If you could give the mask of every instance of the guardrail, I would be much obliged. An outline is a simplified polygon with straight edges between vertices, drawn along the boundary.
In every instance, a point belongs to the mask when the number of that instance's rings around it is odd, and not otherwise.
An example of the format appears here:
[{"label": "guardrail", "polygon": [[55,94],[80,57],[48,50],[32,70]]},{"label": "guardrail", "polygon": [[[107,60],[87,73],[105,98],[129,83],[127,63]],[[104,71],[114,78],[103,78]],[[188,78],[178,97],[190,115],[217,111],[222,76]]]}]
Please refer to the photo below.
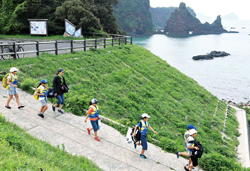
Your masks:
[{"label": "guardrail", "polygon": [[[49,52],[54,51],[56,56],[57,54],[58,56],[58,51],[63,50],[71,50],[69,51],[73,54],[74,49],[81,49],[81,48],[85,51],[88,49],[86,48],[92,47],[96,49],[101,46],[103,46],[103,48],[105,48],[109,45],[110,45],[114,46],[115,44],[119,45],[124,44],[132,44],[132,37],[130,36],[115,37],[117,36],[110,38],[103,37],[105,38],[101,38],[78,40],[67,40],[59,41],[39,42],[40,41],[33,42],[15,43],[15,42],[11,44],[2,44],[4,43],[0,42],[0,56],[8,55],[12,55],[16,61],[18,53],[19,54],[23,54],[36,53],[37,56],[39,56],[41,52]],[[30,51],[18,52],[16,51],[16,47],[19,45],[35,45],[35,47],[36,47],[34,51]],[[40,44],[54,44],[54,48],[40,50],[39,47]],[[7,53],[3,53],[3,50],[4,46],[12,46],[13,48],[13,52]],[[58,49],[58,44],[61,43],[69,43],[70,45],[69,47],[59,48]],[[74,43],[81,43],[82,45],[82,47],[74,47]]]}]

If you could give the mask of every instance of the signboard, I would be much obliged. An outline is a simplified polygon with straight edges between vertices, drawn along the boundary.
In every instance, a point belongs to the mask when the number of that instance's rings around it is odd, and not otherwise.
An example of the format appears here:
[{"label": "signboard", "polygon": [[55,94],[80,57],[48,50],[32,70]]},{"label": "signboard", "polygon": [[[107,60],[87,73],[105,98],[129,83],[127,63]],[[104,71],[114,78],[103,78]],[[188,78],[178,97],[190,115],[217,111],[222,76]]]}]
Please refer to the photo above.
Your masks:
[{"label": "signboard", "polygon": [[80,37],[82,34],[82,29],[81,28],[79,29],[75,32],[75,37]]},{"label": "signboard", "polygon": [[29,19],[30,31],[30,35],[47,35],[48,37],[47,21],[49,20],[45,19]]},{"label": "signboard", "polygon": [[75,25],[70,22],[69,21],[65,19],[65,32],[72,36],[73,36],[76,30],[76,29]]}]

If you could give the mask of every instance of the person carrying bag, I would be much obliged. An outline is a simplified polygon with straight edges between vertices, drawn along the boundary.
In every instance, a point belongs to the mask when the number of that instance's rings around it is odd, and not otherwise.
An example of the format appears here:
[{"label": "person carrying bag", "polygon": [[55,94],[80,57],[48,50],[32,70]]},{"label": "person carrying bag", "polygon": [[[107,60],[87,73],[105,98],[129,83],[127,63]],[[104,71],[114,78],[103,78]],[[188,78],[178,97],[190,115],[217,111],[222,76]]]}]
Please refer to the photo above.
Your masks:
[{"label": "person carrying bag", "polygon": [[65,100],[64,93],[68,93],[69,91],[69,89],[67,85],[64,77],[63,76],[63,75],[65,71],[61,68],[59,68],[58,71],[57,76],[54,77],[53,82],[54,95],[56,96],[57,100],[58,100],[56,104],[52,105],[52,109],[55,113],[55,109],[59,104],[59,107],[58,112],[62,114],[65,113],[62,110],[62,108],[64,104]]}]

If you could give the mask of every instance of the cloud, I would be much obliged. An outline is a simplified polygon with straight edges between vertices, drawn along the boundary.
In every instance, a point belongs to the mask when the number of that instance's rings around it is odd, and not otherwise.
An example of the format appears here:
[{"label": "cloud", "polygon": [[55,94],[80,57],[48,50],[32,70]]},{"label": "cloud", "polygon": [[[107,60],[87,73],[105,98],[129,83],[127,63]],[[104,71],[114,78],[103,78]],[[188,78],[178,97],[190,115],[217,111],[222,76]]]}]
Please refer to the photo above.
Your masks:
[{"label": "cloud", "polygon": [[240,19],[250,19],[250,12],[248,9],[250,5],[250,1],[248,0],[239,0],[235,1],[223,0],[150,0],[150,3],[152,7],[166,7],[173,6],[178,7],[180,3],[180,2],[184,2],[188,6],[194,9],[196,13],[202,13],[209,16],[214,19],[215,19],[217,15],[222,15],[222,16],[233,12],[234,13],[239,16]]}]

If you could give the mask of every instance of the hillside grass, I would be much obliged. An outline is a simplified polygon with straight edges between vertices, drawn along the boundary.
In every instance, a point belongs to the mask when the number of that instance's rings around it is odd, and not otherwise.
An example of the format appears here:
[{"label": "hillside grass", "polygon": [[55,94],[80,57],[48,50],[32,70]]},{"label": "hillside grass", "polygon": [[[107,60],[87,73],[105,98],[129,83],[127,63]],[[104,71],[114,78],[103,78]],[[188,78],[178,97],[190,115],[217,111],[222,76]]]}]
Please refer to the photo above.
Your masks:
[{"label": "hillside grass", "polygon": [[[70,85],[70,93],[66,94],[66,103],[64,109],[80,116],[84,115],[90,100],[95,97],[100,101],[99,105],[101,114],[119,122],[127,126],[133,127],[140,119],[142,113],[148,113],[151,117],[149,121],[150,125],[159,133],[156,135],[149,131],[148,138],[149,141],[159,146],[166,151],[174,153],[177,151],[185,151],[183,135],[188,124],[193,124],[198,127],[198,133],[197,138],[201,143],[205,149],[203,158],[200,161],[200,165],[207,170],[245,170],[237,162],[236,148],[239,143],[237,139],[239,135],[238,128],[238,123],[235,114],[235,110],[228,107],[226,103],[221,101],[193,80],[172,67],[165,61],[156,56],[140,46],[132,45],[122,45],[98,50],[92,49],[86,52],[79,52],[75,54],[61,55],[57,56],[48,54],[44,54],[39,57],[5,61],[1,61],[0,66],[2,75],[8,71],[10,67],[14,66],[20,68],[19,77],[20,82],[19,87],[34,94],[32,87],[36,87],[40,80],[45,78],[49,81],[48,85],[52,87],[52,81],[58,68],[62,67],[66,71],[64,75],[68,84]],[[125,135],[127,129],[116,127]]]},{"label": "hillside grass", "polygon": [[5,119],[0,113],[0,159],[1,163],[0,166],[0,170],[12,170],[10,171],[18,170],[49,171],[67,171],[71,170],[78,171],[86,170],[91,171],[97,171],[101,170],[91,161],[84,157],[73,156],[65,151],[64,146],[56,148],[49,144],[43,141],[37,139],[28,134],[28,133],[16,125],[5,120]]}]

